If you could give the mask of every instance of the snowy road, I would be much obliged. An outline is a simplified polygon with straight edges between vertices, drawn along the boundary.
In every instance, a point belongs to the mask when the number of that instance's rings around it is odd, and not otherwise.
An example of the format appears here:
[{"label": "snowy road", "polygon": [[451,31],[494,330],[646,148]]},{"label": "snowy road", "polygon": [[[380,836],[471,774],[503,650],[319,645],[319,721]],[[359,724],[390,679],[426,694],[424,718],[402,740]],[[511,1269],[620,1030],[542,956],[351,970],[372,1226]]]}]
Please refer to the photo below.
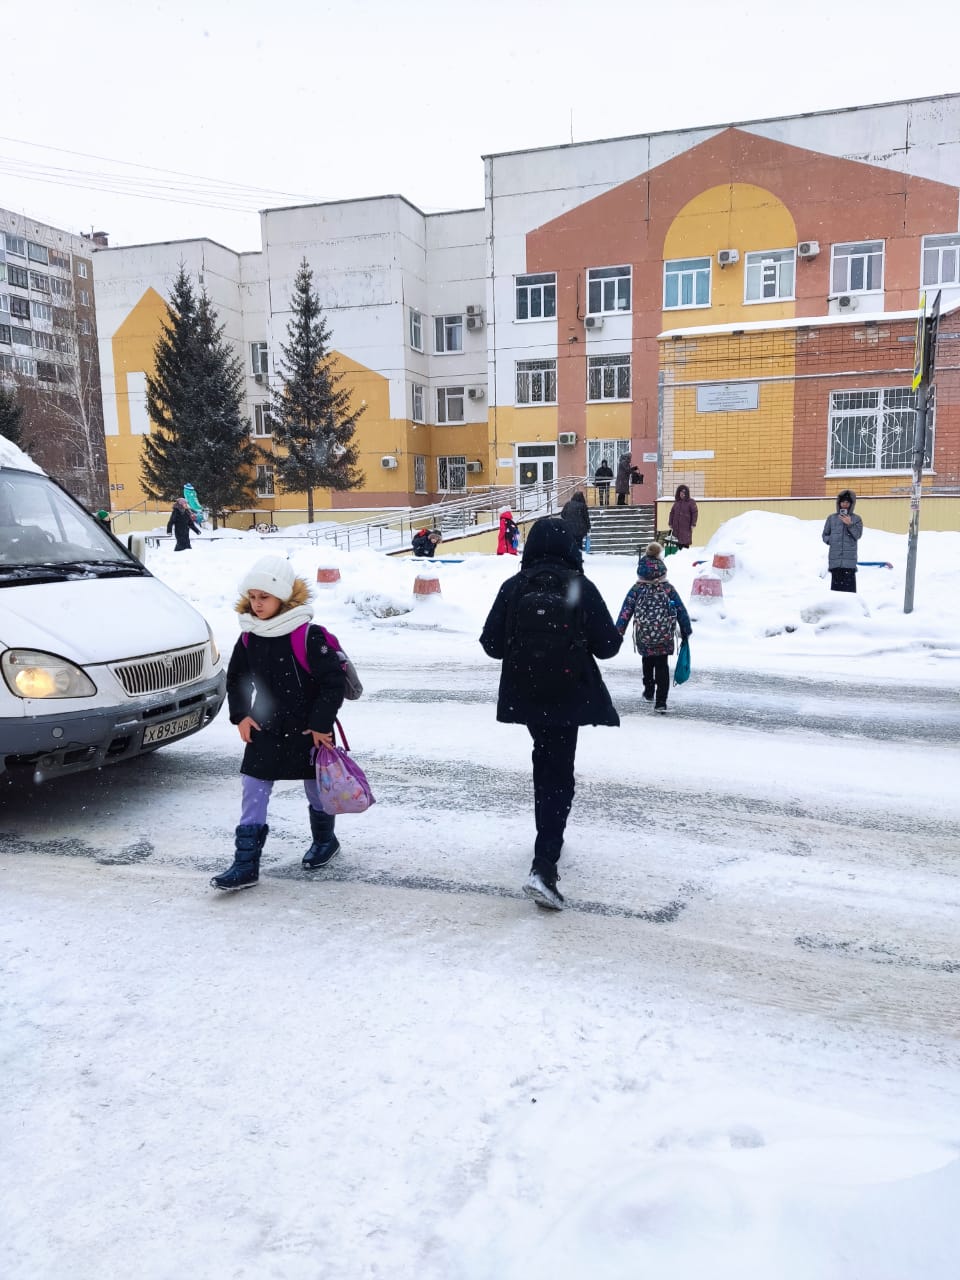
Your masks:
[{"label": "snowy road", "polygon": [[[298,868],[306,830],[304,797],[294,783],[277,787],[261,887],[229,897],[206,890],[208,873],[224,865],[236,816],[238,742],[224,717],[204,734],[134,764],[31,793],[0,792],[0,869],[8,1057],[0,1144],[20,1173],[0,1246],[2,1273],[18,1280],[75,1277],[412,1277],[446,1280],[631,1277],[663,1262],[654,1244],[669,1228],[675,1277],[802,1280],[946,1280],[954,1275],[960,1230],[935,1212],[959,1193],[960,794],[955,693],[844,685],[702,673],[662,721],[638,700],[635,674],[609,672],[624,727],[582,733],[575,806],[561,870],[571,909],[557,917],[536,911],[518,893],[533,843],[527,734],[493,722],[494,663],[381,667],[366,662],[364,698],[345,712],[349,736],[379,798],[370,814],[338,821],[344,852],[325,874],[308,877]],[[891,1229],[874,1257],[862,1245],[900,1195],[928,1206],[925,1244]],[[808,1212],[832,1223],[818,1255],[805,1238],[802,1270],[791,1263]],[[778,1231],[737,1235],[740,1215]]]}]

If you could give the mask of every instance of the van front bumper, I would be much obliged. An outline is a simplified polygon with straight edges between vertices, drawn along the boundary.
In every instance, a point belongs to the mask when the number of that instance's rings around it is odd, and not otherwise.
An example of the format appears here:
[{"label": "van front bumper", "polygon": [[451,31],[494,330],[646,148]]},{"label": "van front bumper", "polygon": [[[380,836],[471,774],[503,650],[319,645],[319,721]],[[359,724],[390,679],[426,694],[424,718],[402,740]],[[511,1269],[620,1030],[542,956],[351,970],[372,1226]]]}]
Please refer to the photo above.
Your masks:
[{"label": "van front bumper", "polygon": [[[42,716],[28,716],[21,720],[5,719],[0,730],[0,772],[30,772],[36,784],[69,774],[124,761],[158,748],[167,741],[180,740],[199,731],[213,720],[225,699],[226,675],[222,670],[216,676],[175,690],[169,697],[134,700],[122,707],[95,707],[58,716],[55,710]],[[169,738],[164,727],[175,731]]]}]

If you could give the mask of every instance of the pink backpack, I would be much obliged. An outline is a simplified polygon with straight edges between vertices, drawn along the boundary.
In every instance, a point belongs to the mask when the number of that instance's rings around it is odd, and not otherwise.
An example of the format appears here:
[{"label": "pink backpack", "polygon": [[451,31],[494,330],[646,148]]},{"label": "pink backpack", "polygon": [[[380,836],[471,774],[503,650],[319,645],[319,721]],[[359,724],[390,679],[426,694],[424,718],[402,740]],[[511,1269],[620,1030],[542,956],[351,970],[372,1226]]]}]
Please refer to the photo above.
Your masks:
[{"label": "pink backpack", "polygon": [[[345,684],[344,697],[348,700],[358,700],[362,694],[363,687],[353,663],[343,650],[337,637],[320,624],[305,623],[290,633],[290,639],[295,659],[302,668],[310,675],[310,669],[306,651],[307,633],[310,625],[316,625],[323,634],[325,642],[335,653],[345,676]],[[245,648],[249,645],[249,632],[243,632],[241,638]]]}]

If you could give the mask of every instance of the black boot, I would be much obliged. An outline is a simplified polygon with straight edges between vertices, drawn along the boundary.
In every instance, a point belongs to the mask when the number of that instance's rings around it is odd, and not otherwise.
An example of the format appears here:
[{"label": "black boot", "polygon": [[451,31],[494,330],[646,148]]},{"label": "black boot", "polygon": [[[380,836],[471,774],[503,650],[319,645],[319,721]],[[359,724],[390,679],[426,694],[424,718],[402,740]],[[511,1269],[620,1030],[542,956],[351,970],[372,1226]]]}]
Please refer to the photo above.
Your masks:
[{"label": "black boot", "polygon": [[311,871],[321,868],[329,863],[340,850],[340,844],[334,832],[335,817],[309,806],[308,809],[313,842],[302,859],[303,868]]},{"label": "black boot", "polygon": [[223,890],[235,890],[254,886],[258,882],[261,853],[269,830],[269,826],[265,825],[242,825],[237,827],[235,833],[235,857],[232,866],[226,871],[211,879],[211,886]]}]

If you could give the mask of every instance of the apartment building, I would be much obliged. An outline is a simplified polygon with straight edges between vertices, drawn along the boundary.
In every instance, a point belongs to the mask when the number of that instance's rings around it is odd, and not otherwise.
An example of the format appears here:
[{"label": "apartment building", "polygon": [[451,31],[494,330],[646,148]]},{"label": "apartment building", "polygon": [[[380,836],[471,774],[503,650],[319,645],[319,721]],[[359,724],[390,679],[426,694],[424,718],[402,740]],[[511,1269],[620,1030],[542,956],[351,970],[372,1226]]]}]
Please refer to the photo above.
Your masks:
[{"label": "apartment building", "polygon": [[0,378],[8,389],[14,389],[24,409],[22,424],[25,441],[40,464],[90,506],[104,504],[108,492],[97,335],[93,251],[107,240],[101,232],[88,237],[66,232],[12,211],[0,209]]}]

